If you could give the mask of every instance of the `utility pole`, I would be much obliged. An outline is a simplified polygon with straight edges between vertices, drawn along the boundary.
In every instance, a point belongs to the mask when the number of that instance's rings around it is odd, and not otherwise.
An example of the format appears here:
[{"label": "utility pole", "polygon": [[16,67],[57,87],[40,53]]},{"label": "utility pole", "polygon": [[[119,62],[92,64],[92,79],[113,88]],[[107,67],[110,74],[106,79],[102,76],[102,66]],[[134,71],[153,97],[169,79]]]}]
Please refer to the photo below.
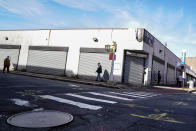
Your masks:
[{"label": "utility pole", "polygon": [[114,79],[113,74],[114,68],[115,54],[117,47],[116,41],[115,43],[114,40],[112,45],[105,45],[105,50],[110,53],[112,53],[112,57],[111,70],[109,78],[109,81],[113,81]]},{"label": "utility pole", "polygon": [[182,50],[182,57],[181,61],[182,67],[181,65],[182,73],[182,88],[186,87],[185,86],[186,72],[186,67],[185,63],[186,59],[186,50]]}]

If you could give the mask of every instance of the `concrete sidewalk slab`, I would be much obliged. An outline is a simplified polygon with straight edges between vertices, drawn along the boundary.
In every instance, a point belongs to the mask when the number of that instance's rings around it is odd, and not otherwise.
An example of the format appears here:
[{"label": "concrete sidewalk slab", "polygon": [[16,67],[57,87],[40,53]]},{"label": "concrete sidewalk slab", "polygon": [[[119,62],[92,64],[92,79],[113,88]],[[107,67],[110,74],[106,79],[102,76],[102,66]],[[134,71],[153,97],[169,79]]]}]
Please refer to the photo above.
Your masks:
[{"label": "concrete sidewalk slab", "polygon": [[85,84],[97,86],[101,86],[110,88],[114,88],[119,89],[124,88],[126,87],[120,86],[119,86],[115,83],[101,82],[95,81],[91,81],[82,79],[78,79],[66,77],[58,76],[50,75],[40,74],[27,72],[13,71],[9,73],[19,75],[21,75],[35,77],[49,79],[53,80],[57,80],[67,82],[72,82],[76,83]]},{"label": "concrete sidewalk slab", "polygon": [[180,90],[190,92],[195,92],[196,91],[196,87],[190,90],[189,88],[173,87],[163,86],[162,86],[154,86],[152,87],[164,89],[176,90]]}]

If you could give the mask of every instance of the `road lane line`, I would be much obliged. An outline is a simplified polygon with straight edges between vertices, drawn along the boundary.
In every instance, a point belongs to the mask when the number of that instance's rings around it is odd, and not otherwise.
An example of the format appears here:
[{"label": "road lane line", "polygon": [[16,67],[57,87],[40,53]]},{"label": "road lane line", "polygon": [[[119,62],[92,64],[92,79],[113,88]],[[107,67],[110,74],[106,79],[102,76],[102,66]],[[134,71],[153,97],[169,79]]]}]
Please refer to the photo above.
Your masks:
[{"label": "road lane line", "polygon": [[87,93],[95,95],[107,97],[112,98],[123,100],[129,101],[133,101],[135,99],[130,99],[116,96],[104,94],[93,92],[87,92]]},{"label": "road lane line", "polygon": [[137,98],[146,98],[148,97],[134,95],[130,94],[119,93],[113,92],[108,92],[110,93],[119,95],[128,96],[134,97]]},{"label": "road lane line", "polygon": [[89,109],[94,110],[98,110],[102,108],[101,106],[96,106],[92,105],[79,102],[72,101],[70,100],[57,97],[49,95],[43,95],[39,97],[41,97],[47,99],[53,100],[59,102],[67,104],[74,105],[81,108]]},{"label": "road lane line", "polygon": [[87,100],[89,100],[101,102],[113,104],[117,103],[118,102],[106,100],[94,98],[83,96],[70,93],[65,94],[67,95],[79,98]]}]

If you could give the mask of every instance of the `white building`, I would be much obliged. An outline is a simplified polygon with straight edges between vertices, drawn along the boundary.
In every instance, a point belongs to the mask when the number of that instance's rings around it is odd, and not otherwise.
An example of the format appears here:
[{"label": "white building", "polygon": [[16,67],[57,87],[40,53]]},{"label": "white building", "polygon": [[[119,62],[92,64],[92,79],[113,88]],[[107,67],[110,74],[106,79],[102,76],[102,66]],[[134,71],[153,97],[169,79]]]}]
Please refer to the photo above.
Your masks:
[{"label": "white building", "polygon": [[[11,56],[11,60],[15,69],[20,70],[24,70],[31,72],[60,75],[65,75],[69,77],[74,76],[84,79],[91,79],[95,80],[96,74],[97,63],[100,62],[103,69],[102,75],[104,80],[107,80],[111,69],[111,62],[109,59],[109,54],[104,49],[106,44],[111,44],[114,40],[117,44],[116,58],[114,66],[114,81],[128,83],[135,85],[142,85],[157,84],[157,74],[160,70],[162,78],[160,83],[169,85],[176,84],[176,77],[180,72],[176,64],[180,59],[146,30],[141,28],[139,29],[117,28],[94,28],[92,29],[56,29],[34,30],[0,30],[0,63],[1,61],[0,69],[3,65],[3,61],[6,56]],[[191,77],[196,77],[195,73],[191,71],[187,71]]]}]

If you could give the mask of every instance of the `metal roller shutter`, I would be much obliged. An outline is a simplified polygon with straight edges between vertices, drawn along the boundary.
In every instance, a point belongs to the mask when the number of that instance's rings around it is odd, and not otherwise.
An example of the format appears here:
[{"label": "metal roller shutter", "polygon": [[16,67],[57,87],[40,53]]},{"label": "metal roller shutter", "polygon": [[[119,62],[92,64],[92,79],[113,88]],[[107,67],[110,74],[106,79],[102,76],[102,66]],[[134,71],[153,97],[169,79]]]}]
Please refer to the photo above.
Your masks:
[{"label": "metal roller shutter", "polygon": [[0,55],[1,53],[0,58],[0,68],[2,71],[4,64],[4,59],[8,56],[10,56],[10,61],[11,65],[10,66],[10,70],[18,69],[17,68],[18,64],[18,60],[20,51],[20,46],[16,45],[0,45]]},{"label": "metal roller shutter", "polygon": [[[45,74],[60,75],[64,75],[65,71],[67,55],[67,51],[65,50],[56,50],[56,48],[54,47],[47,47],[47,49],[42,51],[42,46],[39,51],[39,48],[35,49],[30,49],[29,52],[27,64],[27,71],[30,72]],[[43,48],[44,49],[44,46]]]},{"label": "metal roller shutter", "polygon": [[179,68],[178,70],[177,68],[176,73],[176,77],[179,78],[177,77],[182,76],[182,73]]},{"label": "metal roller shutter", "polygon": [[144,58],[137,57],[131,56],[126,55],[125,58],[124,73],[123,72],[124,76],[124,81],[125,83],[129,83],[133,85],[142,85],[143,83],[144,67]]},{"label": "metal roller shutter", "polygon": [[160,71],[161,75],[161,79],[160,84],[164,84],[164,64],[161,63],[155,60],[153,60],[152,75],[152,84],[155,85],[158,83],[158,75],[157,77],[158,71]]},{"label": "metal roller shutter", "polygon": [[78,77],[83,79],[87,79],[96,80],[97,72],[96,74],[97,67],[97,63],[100,63],[102,67],[102,72],[101,77],[102,75],[103,80],[107,80],[109,79],[109,75],[111,70],[111,61],[109,59],[109,54],[105,53],[98,53],[100,52],[96,53],[97,52],[92,53],[84,52],[80,52],[80,56],[78,72]]},{"label": "metal roller shutter", "polygon": [[176,84],[175,75],[175,68],[168,67],[167,70],[167,83],[168,85],[172,85]]}]

